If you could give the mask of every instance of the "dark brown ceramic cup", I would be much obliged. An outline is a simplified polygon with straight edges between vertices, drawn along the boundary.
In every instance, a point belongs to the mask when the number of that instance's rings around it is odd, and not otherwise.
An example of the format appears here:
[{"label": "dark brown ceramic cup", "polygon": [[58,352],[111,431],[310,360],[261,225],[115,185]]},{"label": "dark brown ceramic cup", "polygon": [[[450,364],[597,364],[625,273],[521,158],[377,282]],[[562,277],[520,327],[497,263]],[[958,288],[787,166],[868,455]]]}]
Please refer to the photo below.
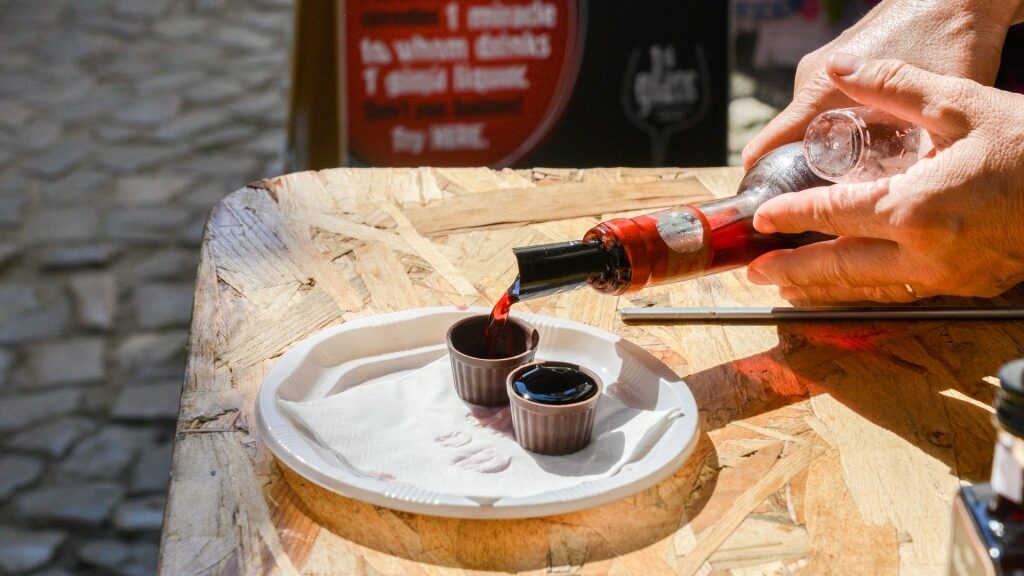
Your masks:
[{"label": "dark brown ceramic cup", "polygon": [[510,403],[505,385],[508,374],[517,367],[533,361],[539,341],[539,334],[533,326],[519,318],[509,317],[502,339],[516,354],[507,357],[497,358],[486,358],[484,334],[489,318],[488,314],[468,317],[458,321],[449,328],[446,339],[457,393],[463,401],[480,406],[501,406]]},{"label": "dark brown ceramic cup", "polygon": [[[550,362],[533,362],[522,366],[509,373],[506,382],[506,392],[510,401],[512,421],[516,440],[524,449],[535,453],[549,455],[563,455],[576,452],[586,447],[590,442],[598,403],[603,393],[603,383],[599,376],[592,371],[575,364],[554,361]],[[514,391],[513,384],[520,375],[539,365],[551,365],[571,367],[590,377],[597,386],[597,393],[577,403],[556,405],[535,402],[521,396]]]}]

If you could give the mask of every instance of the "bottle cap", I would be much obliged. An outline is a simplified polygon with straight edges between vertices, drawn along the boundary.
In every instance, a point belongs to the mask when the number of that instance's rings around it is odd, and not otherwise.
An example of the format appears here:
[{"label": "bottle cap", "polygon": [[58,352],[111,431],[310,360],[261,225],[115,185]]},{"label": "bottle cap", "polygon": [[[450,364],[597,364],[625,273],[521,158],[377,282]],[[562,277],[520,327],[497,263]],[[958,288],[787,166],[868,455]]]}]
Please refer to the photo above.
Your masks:
[{"label": "bottle cap", "polygon": [[1002,427],[1015,436],[1024,437],[1024,359],[1019,359],[1010,362],[1003,366],[998,374],[1001,387],[996,399],[996,415]]}]

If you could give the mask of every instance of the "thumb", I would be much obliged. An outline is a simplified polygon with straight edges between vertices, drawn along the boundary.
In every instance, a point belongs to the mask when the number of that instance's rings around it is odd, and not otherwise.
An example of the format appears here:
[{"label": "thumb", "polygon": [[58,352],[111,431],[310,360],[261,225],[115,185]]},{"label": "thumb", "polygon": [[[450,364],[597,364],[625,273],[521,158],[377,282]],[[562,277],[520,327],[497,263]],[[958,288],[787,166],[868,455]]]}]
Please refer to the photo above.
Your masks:
[{"label": "thumb", "polygon": [[956,140],[968,134],[972,127],[964,95],[965,90],[971,83],[964,80],[928,72],[899,60],[865,60],[857,56],[837,52],[830,59],[827,67],[829,75],[836,87],[857,102],[877,108],[909,122],[913,122],[926,130],[934,137],[938,136],[943,140]]}]

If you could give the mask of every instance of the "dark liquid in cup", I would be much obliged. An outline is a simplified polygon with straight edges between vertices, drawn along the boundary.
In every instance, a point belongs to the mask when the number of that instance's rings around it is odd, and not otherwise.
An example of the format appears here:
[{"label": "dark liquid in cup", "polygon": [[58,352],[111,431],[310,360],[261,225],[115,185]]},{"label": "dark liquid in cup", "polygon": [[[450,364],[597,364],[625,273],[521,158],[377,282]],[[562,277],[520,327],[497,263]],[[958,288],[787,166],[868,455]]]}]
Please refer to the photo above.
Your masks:
[{"label": "dark liquid in cup", "polygon": [[512,384],[513,392],[526,399],[540,404],[555,405],[564,405],[582,402],[594,396],[598,391],[598,386],[594,379],[581,371],[568,365],[552,364],[540,364],[520,374]]}]

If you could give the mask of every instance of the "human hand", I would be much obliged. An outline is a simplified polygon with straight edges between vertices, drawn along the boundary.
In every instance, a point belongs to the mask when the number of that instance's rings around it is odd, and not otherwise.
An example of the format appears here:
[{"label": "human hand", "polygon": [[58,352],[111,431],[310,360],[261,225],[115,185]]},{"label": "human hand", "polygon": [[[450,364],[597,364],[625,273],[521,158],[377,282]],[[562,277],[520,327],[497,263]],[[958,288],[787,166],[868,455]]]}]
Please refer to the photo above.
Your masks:
[{"label": "human hand", "polygon": [[864,60],[852,55],[836,54],[827,69],[837,88],[850,98],[919,125],[928,131],[936,147],[934,154],[917,162],[904,174],[872,182],[834,185],[781,195],[764,203],[754,215],[753,227],[761,233],[817,231],[839,237],[834,240],[765,254],[748,265],[748,279],[755,284],[777,284],[782,297],[792,300],[904,302],[937,294],[994,297],[1024,279],[1024,96],[1001,91],[967,80],[934,74],[895,60]]},{"label": "human hand", "polygon": [[998,69],[1002,44],[1020,0],[993,2],[989,0],[957,0],[938,2],[922,2],[915,0],[888,0],[878,5],[857,23],[827,45],[805,56],[797,66],[792,103],[761,131],[743,150],[744,165],[747,170],[764,154],[784,144],[801,140],[808,124],[816,115],[825,110],[853,106],[853,101],[833,85],[825,71],[830,54],[847,53],[867,58],[897,58],[933,72],[968,78],[987,85],[993,84]]}]

